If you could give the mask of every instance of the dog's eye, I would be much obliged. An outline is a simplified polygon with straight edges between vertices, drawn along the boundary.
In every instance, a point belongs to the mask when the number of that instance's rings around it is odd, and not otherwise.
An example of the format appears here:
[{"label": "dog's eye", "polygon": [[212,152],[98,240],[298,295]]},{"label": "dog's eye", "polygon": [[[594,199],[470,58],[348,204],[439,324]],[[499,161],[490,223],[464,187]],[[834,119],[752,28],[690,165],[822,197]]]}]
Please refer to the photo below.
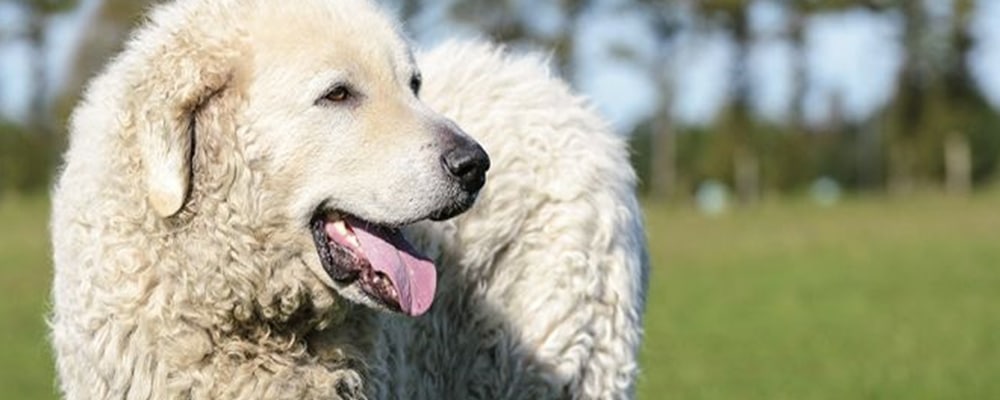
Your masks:
[{"label": "dog's eye", "polygon": [[420,90],[422,83],[422,77],[419,73],[415,73],[411,78],[410,83],[410,87],[412,91],[415,95],[419,95]]},{"label": "dog's eye", "polygon": [[322,99],[331,102],[342,102],[348,100],[352,97],[352,93],[347,87],[342,85],[339,85],[330,90]]}]

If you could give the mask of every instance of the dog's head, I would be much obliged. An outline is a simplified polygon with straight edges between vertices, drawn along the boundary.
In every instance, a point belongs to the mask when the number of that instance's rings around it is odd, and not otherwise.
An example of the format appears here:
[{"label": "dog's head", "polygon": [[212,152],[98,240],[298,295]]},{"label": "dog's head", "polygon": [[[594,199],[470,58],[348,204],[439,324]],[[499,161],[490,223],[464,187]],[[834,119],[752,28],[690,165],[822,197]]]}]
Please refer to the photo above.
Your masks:
[{"label": "dog's head", "polygon": [[[238,91],[233,108],[233,132],[215,132],[234,135],[242,160],[259,173],[254,189],[269,193],[261,206],[278,209],[287,228],[296,230],[317,248],[306,264],[325,282],[351,301],[417,316],[428,309],[434,297],[436,274],[434,265],[404,240],[399,228],[424,219],[447,219],[469,209],[483,184],[490,160],[482,148],[450,121],[428,109],[419,99],[421,75],[406,44],[393,25],[366,1],[311,0],[291,2],[240,2],[242,14],[226,17],[237,29],[202,27],[190,37],[175,37],[166,41],[159,57],[166,65],[158,69],[166,82],[185,80],[161,95],[167,97],[168,109],[160,111],[150,106],[147,114],[154,118],[140,138],[149,204],[160,217],[169,218],[184,208],[191,191],[200,189],[191,185],[192,146],[198,146],[198,108],[212,106],[211,98],[220,93]],[[218,10],[220,15],[237,11]]]}]

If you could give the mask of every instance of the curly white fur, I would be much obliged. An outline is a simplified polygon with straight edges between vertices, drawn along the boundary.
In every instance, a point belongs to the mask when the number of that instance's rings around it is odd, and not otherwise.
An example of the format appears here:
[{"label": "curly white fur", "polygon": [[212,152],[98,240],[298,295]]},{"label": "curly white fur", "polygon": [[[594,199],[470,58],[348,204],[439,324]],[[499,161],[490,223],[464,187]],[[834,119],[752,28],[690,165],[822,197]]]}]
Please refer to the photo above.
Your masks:
[{"label": "curly white fur", "polygon": [[[430,114],[411,100],[371,113],[323,124],[295,108],[293,78],[311,78],[308,61],[329,47],[371,63],[390,48],[395,72],[404,70],[407,55],[393,25],[366,1],[303,1],[290,8],[262,0],[181,0],[158,7],[121,53],[92,83],[73,116],[66,163],[53,194],[52,234],[55,268],[51,330],[61,390],[68,399],[239,398],[286,399],[381,398],[628,398],[633,397],[648,263],[626,146],[581,99],[546,71],[542,58],[511,56],[486,44],[448,43],[420,57],[426,104],[456,121],[485,147],[494,163],[477,204],[468,213],[444,223],[422,222],[408,229],[410,239],[438,258],[438,295],[429,314],[415,319],[381,313],[345,300],[322,273],[308,232],[301,224],[306,205],[323,190],[308,176],[318,168],[304,155],[315,148],[368,160],[374,167],[350,169],[361,177],[339,176],[340,189],[378,185],[407,198],[395,210],[377,209],[374,215],[402,219],[422,205],[411,194],[426,192],[428,186],[403,175],[401,168],[373,161],[415,147],[418,136],[384,136],[371,130],[420,126],[409,116]],[[348,125],[362,120],[364,139],[352,139]],[[308,31],[329,24],[348,31]],[[380,85],[396,82],[384,73],[376,75]],[[344,204],[367,204],[346,194]],[[328,32],[333,41],[309,40]],[[299,68],[276,72],[283,62]],[[332,134],[314,130],[341,127]],[[336,167],[317,175],[338,174]],[[268,24],[252,25],[266,15]]]},{"label": "curly white fur", "polygon": [[547,71],[544,58],[512,55],[483,43],[447,43],[418,58],[427,80],[426,102],[474,134],[495,162],[484,191],[473,210],[449,222],[421,225],[417,231],[441,241],[440,291],[431,314],[418,320],[389,317],[391,329],[384,330],[385,341],[395,346],[376,346],[381,351],[388,350],[390,391],[397,398],[466,398],[497,399],[581,398],[590,399],[632,398],[634,391],[648,268],[640,211],[634,195],[634,177],[622,138],[614,135],[588,104]]}]

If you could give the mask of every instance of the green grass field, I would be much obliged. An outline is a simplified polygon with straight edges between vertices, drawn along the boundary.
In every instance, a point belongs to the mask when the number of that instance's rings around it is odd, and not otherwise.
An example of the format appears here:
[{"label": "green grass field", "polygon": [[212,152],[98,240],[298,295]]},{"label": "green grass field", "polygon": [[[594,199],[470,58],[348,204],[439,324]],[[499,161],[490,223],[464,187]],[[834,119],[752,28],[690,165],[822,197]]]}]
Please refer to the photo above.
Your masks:
[{"label": "green grass field", "polygon": [[1000,197],[992,193],[966,201],[927,196],[913,200],[877,200],[851,201],[829,210],[805,204],[772,205],[720,219],[709,219],[680,210],[650,210],[647,217],[654,268],[650,291],[640,393],[647,399],[1000,399]]},{"label": "green grass field", "polygon": [[[975,399],[1000,398],[1000,192],[964,200],[928,195],[906,200],[874,199],[851,200],[828,210],[793,200],[772,203],[719,218],[705,218],[685,208],[649,208],[647,217],[653,265],[640,391],[643,399]],[[0,398],[41,399],[53,397],[52,367],[45,340],[44,318],[51,274],[47,250],[47,204],[41,199],[0,200],[0,362]]]},{"label": "green grass field", "polygon": [[0,199],[0,279],[0,385],[1,397],[7,399],[46,399],[55,397],[52,359],[49,353],[46,339],[45,312],[47,308],[51,275],[51,264],[49,255],[48,220],[48,203],[44,199],[36,198],[9,199]]}]

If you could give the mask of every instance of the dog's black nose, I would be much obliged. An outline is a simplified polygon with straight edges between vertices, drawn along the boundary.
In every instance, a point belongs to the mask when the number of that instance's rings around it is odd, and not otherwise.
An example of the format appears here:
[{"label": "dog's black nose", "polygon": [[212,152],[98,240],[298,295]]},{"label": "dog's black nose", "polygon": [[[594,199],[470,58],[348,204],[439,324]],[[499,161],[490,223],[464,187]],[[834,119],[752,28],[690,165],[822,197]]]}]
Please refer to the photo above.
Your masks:
[{"label": "dog's black nose", "polygon": [[441,159],[442,164],[447,172],[458,180],[463,190],[470,192],[478,191],[485,184],[485,173],[490,167],[490,159],[482,147],[474,141],[466,137],[460,137],[455,142],[456,146],[445,152]]}]

